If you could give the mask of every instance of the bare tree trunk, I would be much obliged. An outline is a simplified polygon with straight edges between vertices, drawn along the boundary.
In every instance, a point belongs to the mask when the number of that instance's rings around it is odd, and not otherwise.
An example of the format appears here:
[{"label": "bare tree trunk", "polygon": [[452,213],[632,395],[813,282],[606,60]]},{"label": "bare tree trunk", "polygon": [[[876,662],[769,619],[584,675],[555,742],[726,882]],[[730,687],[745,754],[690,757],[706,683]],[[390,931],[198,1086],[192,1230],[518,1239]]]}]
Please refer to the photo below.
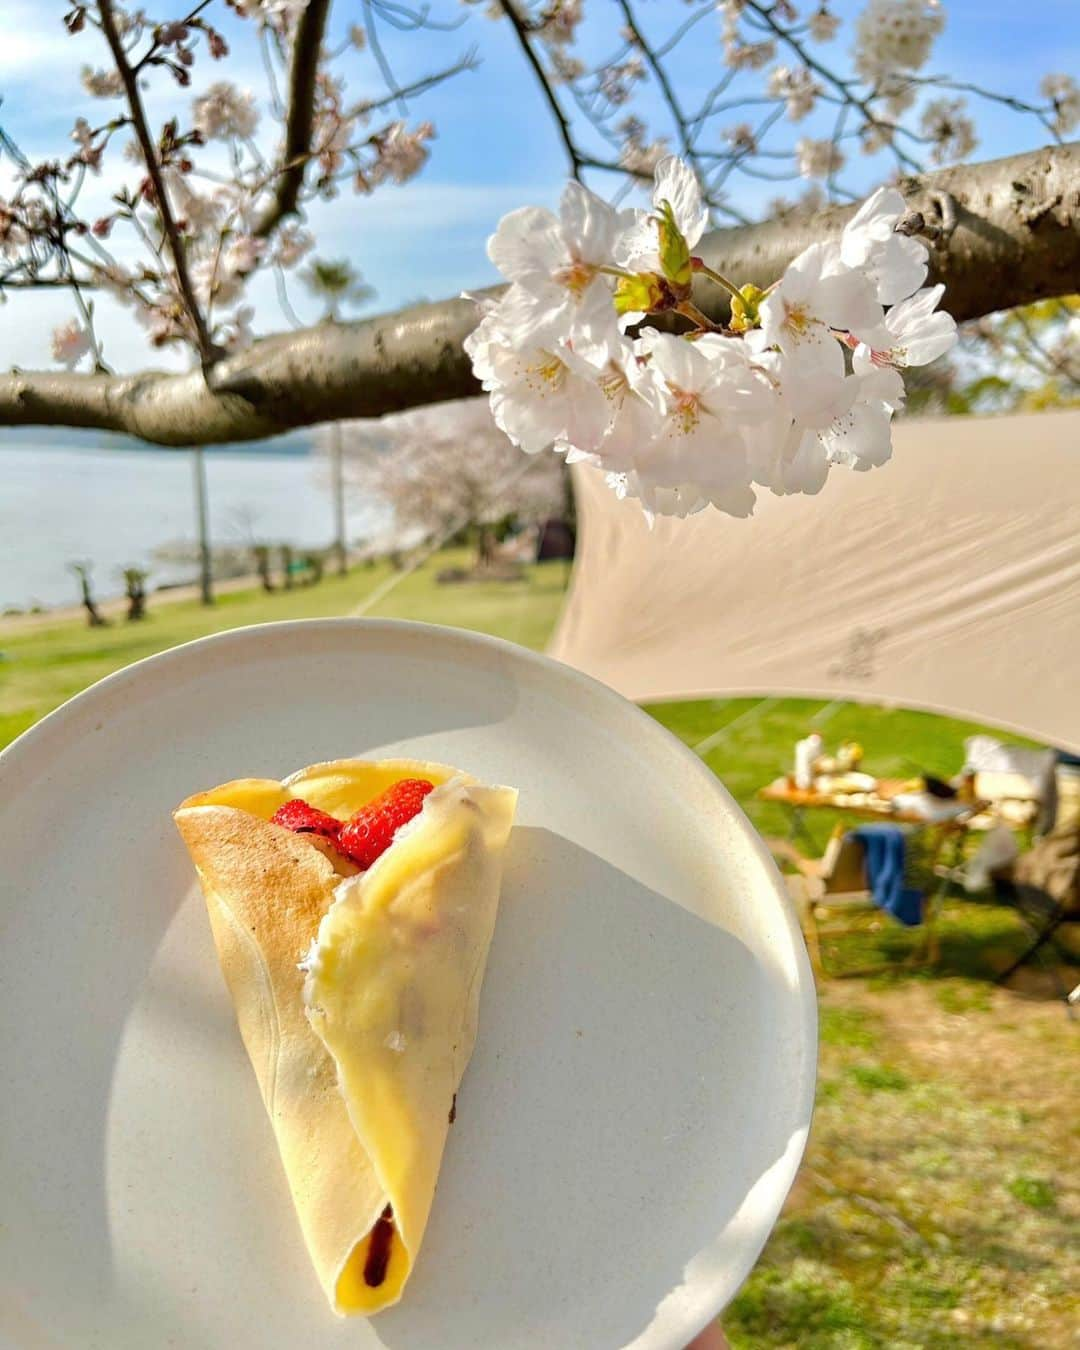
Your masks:
[{"label": "bare tree trunk", "polygon": [[[272,336],[215,363],[208,372],[143,372],[131,376],[14,371],[0,377],[0,425],[65,425],[122,431],[155,443],[179,446],[255,439],[291,428],[352,417],[371,417],[479,392],[461,343],[477,322],[473,302],[452,299],[365,321],[330,324]],[[946,283],[946,308],[960,321],[1080,288],[1080,143],[1070,143],[973,165],[961,165],[901,182],[907,201],[938,234],[930,259],[929,281]],[[810,217],[791,217],[711,232],[701,241],[700,252],[709,264],[740,282],[769,286],[808,243],[836,239],[856,206],[834,207]],[[712,318],[723,318],[726,303],[719,287],[701,303]]]},{"label": "bare tree trunk", "polygon": [[477,570],[483,570],[491,566],[495,558],[495,540],[493,527],[488,524],[482,523],[477,525],[477,557],[476,566]]},{"label": "bare tree trunk", "polygon": [[132,567],[124,569],[126,596],[129,606],[126,618],[128,622],[142,621],[146,615],[146,600],[145,583],[147,575],[142,569]]},{"label": "bare tree trunk", "polygon": [[89,563],[70,563],[69,568],[78,578],[80,586],[81,603],[86,611],[88,626],[92,627],[107,626],[108,622],[98,609],[92,594],[90,579],[91,567]]},{"label": "bare tree trunk", "polygon": [[340,423],[334,423],[330,439],[333,501],[334,507],[336,568],[339,576],[345,576],[348,570],[345,507],[345,490],[343,460],[343,435]]},{"label": "bare tree trunk", "polygon": [[202,604],[208,606],[214,604],[212,566],[212,559],[209,536],[207,490],[204,451],[201,445],[193,448],[193,466],[200,572],[200,595]]},{"label": "bare tree trunk", "polygon": [[275,589],[271,573],[271,566],[270,549],[268,545],[255,545],[253,549],[257,571],[263,591],[271,594]]}]

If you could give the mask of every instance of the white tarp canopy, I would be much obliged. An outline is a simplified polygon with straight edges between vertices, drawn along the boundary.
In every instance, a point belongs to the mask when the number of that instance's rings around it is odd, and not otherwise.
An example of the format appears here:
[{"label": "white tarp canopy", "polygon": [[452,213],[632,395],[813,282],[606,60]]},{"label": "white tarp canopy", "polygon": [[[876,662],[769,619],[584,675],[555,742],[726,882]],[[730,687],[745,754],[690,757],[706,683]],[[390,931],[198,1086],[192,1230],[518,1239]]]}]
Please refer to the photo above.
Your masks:
[{"label": "white tarp canopy", "polygon": [[760,497],[755,517],[742,521],[708,511],[684,521],[660,519],[652,531],[635,505],[617,500],[593,469],[576,468],[580,537],[571,591],[550,652],[638,701],[740,695],[801,695],[901,705],[945,712],[1009,728],[1054,746],[1080,752],[1080,411],[902,421],[895,426],[893,460],[866,474],[836,468],[818,497]]}]

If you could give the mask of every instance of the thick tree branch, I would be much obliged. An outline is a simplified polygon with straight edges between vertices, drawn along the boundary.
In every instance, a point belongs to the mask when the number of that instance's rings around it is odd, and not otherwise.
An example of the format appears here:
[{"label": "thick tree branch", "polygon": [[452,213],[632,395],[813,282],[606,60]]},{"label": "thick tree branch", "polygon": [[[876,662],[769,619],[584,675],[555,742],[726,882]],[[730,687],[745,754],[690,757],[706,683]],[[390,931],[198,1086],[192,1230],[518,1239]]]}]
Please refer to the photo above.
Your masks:
[{"label": "thick tree branch", "polygon": [[314,121],[314,107],[319,60],[331,0],[310,0],[298,19],[292,48],[285,139],[281,160],[281,171],[276,183],[274,197],[256,223],[252,233],[261,238],[267,238],[283,218],[296,213],[306,168],[310,158]]},{"label": "thick tree branch", "polygon": [[185,249],[174,218],[163,180],[159,158],[149,131],[136,76],[130,64],[118,30],[112,0],[99,0],[98,8],[103,32],[110,48],[114,63],[123,83],[132,123],[154,192],[155,202],[173,261],[179,293],[192,325],[201,358],[208,365],[216,354],[205,320],[195,295],[187,265]]},{"label": "thick tree branch", "polygon": [[[0,425],[52,424],[120,430],[163,445],[209,444],[258,438],[337,418],[370,417],[477,392],[461,343],[476,323],[475,306],[466,300],[449,300],[362,322],[321,326],[268,338],[214,366],[209,384],[200,371],[187,374],[146,373],[131,377],[16,372],[0,378]],[[1080,289],[1080,142],[970,166],[961,166],[900,183],[910,205],[932,225],[942,221],[951,227],[931,254],[931,280],[946,282],[946,307],[960,320]],[[802,219],[786,219],[716,231],[704,238],[700,251],[708,265],[740,282],[765,286],[776,280],[793,257],[811,242],[836,238],[855,208],[848,205]],[[701,300],[713,319],[723,318],[723,297],[718,286]]]}]

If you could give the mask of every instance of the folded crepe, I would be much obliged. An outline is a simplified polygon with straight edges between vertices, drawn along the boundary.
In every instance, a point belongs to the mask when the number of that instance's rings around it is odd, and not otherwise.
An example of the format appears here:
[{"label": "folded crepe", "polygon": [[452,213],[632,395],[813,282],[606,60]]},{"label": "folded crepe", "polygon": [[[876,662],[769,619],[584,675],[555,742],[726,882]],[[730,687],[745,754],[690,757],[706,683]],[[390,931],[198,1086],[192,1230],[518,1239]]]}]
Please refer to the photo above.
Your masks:
[{"label": "folded crepe", "polygon": [[[399,1301],[423,1239],[458,1087],[474,1046],[480,989],[497,908],[503,850],[512,825],[516,791],[486,786],[447,766],[419,762],[346,760],[309,767],[282,782],[245,778],[186,799],[173,815],[199,875],[221,964],[273,1128],[309,1252],[330,1304],[338,1314],[371,1314]],[[295,833],[270,820],[280,806],[295,797],[343,822],[397,782],[417,777],[434,784],[418,813],[366,871],[359,872],[316,834]]]}]

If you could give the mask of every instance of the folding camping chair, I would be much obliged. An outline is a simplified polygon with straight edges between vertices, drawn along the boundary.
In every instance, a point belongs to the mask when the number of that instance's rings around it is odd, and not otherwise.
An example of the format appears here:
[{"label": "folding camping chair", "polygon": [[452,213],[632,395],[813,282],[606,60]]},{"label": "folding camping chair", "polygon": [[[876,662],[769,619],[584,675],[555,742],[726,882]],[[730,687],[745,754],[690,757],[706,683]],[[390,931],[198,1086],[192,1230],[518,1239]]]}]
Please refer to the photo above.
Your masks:
[{"label": "folding camping chair", "polygon": [[[797,911],[814,970],[822,977],[833,978],[842,974],[826,967],[822,949],[822,939],[862,931],[859,925],[843,921],[858,915],[877,915],[885,923],[898,922],[875,904],[867,883],[862,844],[839,823],[831,835],[821,858],[812,858],[803,853],[792,840],[776,838],[765,840],[775,858],[792,863],[797,871],[784,877]],[[935,963],[938,957],[938,936],[933,921],[937,906],[929,902],[924,909],[923,939],[903,964],[917,966]],[[889,967],[886,961],[875,966],[843,971],[844,977],[874,974]]]},{"label": "folding camping chair", "polygon": [[992,885],[998,902],[1012,906],[1028,933],[1028,943],[1015,959],[996,976],[995,983],[1005,983],[1022,967],[1037,957],[1050,974],[1060,995],[1071,1009],[1076,1001],[1062,982],[1058,966],[1066,953],[1057,948],[1057,937],[1064,924],[1080,922],[1080,776],[1072,768],[1059,769],[1052,799],[1055,811],[1052,827],[1025,853],[1004,859],[1001,865],[985,861],[993,838],[988,835],[980,851],[959,868],[936,868],[938,875],[973,892]]}]

